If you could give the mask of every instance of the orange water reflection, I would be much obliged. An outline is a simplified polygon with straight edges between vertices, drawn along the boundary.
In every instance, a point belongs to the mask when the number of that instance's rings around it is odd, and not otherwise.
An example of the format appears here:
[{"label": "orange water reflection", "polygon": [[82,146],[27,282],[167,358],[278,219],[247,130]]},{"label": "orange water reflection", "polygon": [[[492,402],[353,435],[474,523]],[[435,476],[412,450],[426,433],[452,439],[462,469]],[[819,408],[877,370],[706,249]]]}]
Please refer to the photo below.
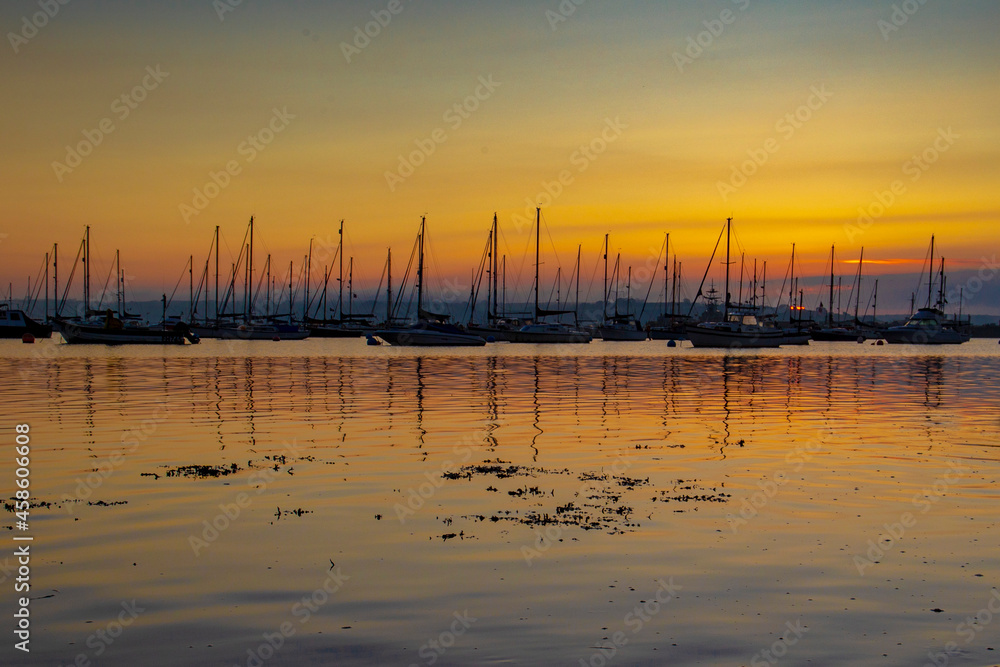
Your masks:
[{"label": "orange water reflection", "polygon": [[[427,664],[425,647],[466,610],[477,619],[438,659],[442,662],[578,663],[625,633],[615,661],[681,664],[746,664],[780,637],[786,622],[802,621],[810,630],[788,652],[788,663],[915,664],[956,638],[955,626],[985,603],[999,580],[997,514],[999,360],[992,349],[977,355],[750,355],[380,354],[277,355],[264,344],[254,354],[185,356],[184,351],[38,359],[9,346],[3,350],[18,381],[1,390],[10,415],[32,424],[36,498],[54,505],[32,511],[39,557],[32,584],[38,629],[37,665],[71,661],[79,652],[95,657],[86,640],[115,617],[122,601],[136,600],[147,609],[106,651],[117,664],[245,664],[267,634],[291,626],[273,665],[384,662]],[[630,613],[671,576],[681,592],[637,627]],[[216,477],[167,476],[180,466],[237,471]],[[962,648],[973,660],[988,661],[989,632]],[[898,539],[879,539],[909,511],[916,520]],[[338,573],[346,577],[320,604],[310,597]]]}]

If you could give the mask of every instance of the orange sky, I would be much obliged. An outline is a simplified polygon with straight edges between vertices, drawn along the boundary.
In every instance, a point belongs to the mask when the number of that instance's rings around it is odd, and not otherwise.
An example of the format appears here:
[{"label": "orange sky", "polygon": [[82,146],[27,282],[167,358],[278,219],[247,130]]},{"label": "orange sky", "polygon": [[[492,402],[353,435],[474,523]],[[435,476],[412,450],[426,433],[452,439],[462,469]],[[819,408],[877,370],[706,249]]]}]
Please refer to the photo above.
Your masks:
[{"label": "orange sky", "polygon": [[[496,210],[515,265],[529,246],[531,208],[539,203],[567,275],[581,243],[587,277],[607,231],[628,262],[640,267],[668,230],[690,276],[701,273],[724,219],[731,215],[745,251],[783,272],[794,241],[805,273],[822,274],[832,243],[843,260],[855,258],[863,245],[872,260],[913,262],[868,265],[871,272],[918,270],[933,232],[953,267],[976,268],[998,245],[1000,142],[996,72],[1000,7],[989,1],[927,3],[894,31],[893,3],[720,0],[712,3],[585,3],[563,17],[558,2],[517,3],[458,2],[391,3],[244,3],[221,15],[208,2],[67,4],[33,33],[24,23],[39,10],[36,2],[7,2],[0,11],[8,38],[3,67],[3,174],[2,277],[19,294],[55,241],[70,260],[87,224],[92,227],[96,276],[119,248],[136,293],[170,291],[191,253],[202,263],[217,224],[235,253],[250,214],[259,221],[260,252],[272,252],[276,266],[301,261],[311,237],[336,241],[336,221],[346,218],[351,252],[369,276],[377,277],[388,245],[402,258],[409,252],[421,216],[426,213],[439,276],[467,282]],[[874,214],[870,224],[857,224],[862,210]]]}]

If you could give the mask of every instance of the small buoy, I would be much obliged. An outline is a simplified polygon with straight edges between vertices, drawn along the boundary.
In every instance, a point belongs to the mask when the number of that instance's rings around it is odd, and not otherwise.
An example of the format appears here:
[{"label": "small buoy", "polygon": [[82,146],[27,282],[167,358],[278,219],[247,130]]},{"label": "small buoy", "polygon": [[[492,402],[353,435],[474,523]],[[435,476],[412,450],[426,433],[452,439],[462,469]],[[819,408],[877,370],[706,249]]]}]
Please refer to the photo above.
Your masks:
[{"label": "small buoy", "polygon": [[377,346],[381,344],[379,341],[372,336],[368,336],[367,339],[367,345],[372,346]]},{"label": "small buoy", "polygon": [[676,341],[671,339],[667,341],[667,347],[672,348],[676,347],[677,345]]},{"label": "small buoy", "polygon": [[859,336],[857,339],[857,343],[861,344],[865,342],[865,340],[866,340],[864,336]]},{"label": "small buoy", "polygon": [[492,335],[490,335],[486,337],[486,341],[489,343],[494,343],[496,342],[496,338]]},{"label": "small buoy", "polygon": [[885,341],[880,339],[880,340],[876,341],[878,342],[875,344],[880,346],[885,344]]},{"label": "small buoy", "polygon": [[31,333],[27,332],[22,335],[22,343],[31,344],[35,343],[35,337]]},{"label": "small buoy", "polygon": [[273,341],[277,342],[281,340],[279,336],[278,335],[274,335],[272,339]]}]

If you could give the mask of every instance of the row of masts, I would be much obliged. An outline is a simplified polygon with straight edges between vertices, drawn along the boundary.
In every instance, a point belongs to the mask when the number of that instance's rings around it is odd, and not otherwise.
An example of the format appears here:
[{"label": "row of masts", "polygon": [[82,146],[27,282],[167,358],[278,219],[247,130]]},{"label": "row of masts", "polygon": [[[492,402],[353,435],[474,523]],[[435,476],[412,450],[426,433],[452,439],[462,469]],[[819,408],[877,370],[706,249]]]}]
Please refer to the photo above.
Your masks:
[{"label": "row of masts", "polygon": [[[288,262],[288,313],[272,312],[283,299],[272,276],[271,255],[267,257],[257,285],[253,284],[256,274],[254,263],[254,220],[251,216],[238,260],[232,263],[226,285],[220,290],[223,278],[220,265],[220,228],[216,225],[201,275],[196,286],[194,272],[194,255],[190,256],[185,268],[189,279],[189,321],[199,320],[198,305],[203,302],[202,320],[209,322],[213,310],[215,320],[241,318],[248,322],[256,317],[258,300],[263,296],[265,318],[285,318],[292,323],[295,288],[294,263]],[[321,324],[366,321],[375,313],[354,314],[354,259],[347,260],[345,281],[344,223],[341,219],[338,230],[338,244],[334,259],[338,272],[324,265],[322,290],[314,294],[312,287],[314,237],[310,239],[308,253],[303,259],[304,297],[302,301],[301,322],[309,324]],[[487,322],[494,323],[507,317],[506,255],[501,255],[498,220],[494,213],[480,275],[474,276],[470,297],[471,309],[474,315],[480,286],[485,272]],[[60,298],[58,243],[44,258],[44,283],[45,317],[50,318],[49,299],[50,266],[54,301],[54,317],[61,318],[78,264],[83,270],[83,313],[87,317],[98,313],[92,309],[90,229],[88,225],[73,266]],[[609,234],[605,234],[602,257],[604,261],[603,321],[632,315],[619,313],[620,252],[609,277]],[[667,232],[664,247],[663,316],[672,318],[680,316],[677,310],[681,265],[675,253],[670,263],[670,236]],[[723,318],[734,308],[757,308],[758,291],[766,284],[767,268],[765,260],[761,280],[758,285],[757,260],[754,260],[749,303],[743,303],[745,254],[741,260],[738,300],[734,303],[728,289],[732,261],[725,262],[726,285]],[[580,266],[582,246],[578,246],[575,272],[575,310],[550,310],[541,306],[538,274],[540,267],[540,209],[536,225],[534,299],[535,316],[576,314],[580,304]],[[790,319],[804,310],[803,295],[795,275],[795,247],[793,243],[788,296]],[[939,284],[938,307],[945,303],[944,257],[940,265],[940,282],[934,278],[934,240],[932,236],[927,301],[927,307],[932,308],[934,285]],[[389,248],[376,297],[384,280],[386,288],[385,320],[389,322],[395,319],[392,297],[392,256]],[[115,310],[125,317],[125,275],[117,250],[114,262],[116,303]],[[854,324],[859,323],[864,252],[862,248],[855,279],[854,298]],[[834,326],[834,294],[836,258],[835,247],[831,246],[828,325]],[[331,320],[328,299],[330,280],[337,279],[338,296],[337,317]],[[417,268],[416,284],[418,317],[423,312],[424,280],[422,268]],[[688,313],[689,318],[716,256],[714,250],[708,268]],[[423,219],[417,241],[422,266],[425,236]],[[731,252],[731,219],[725,227],[727,258]],[[627,267],[626,304],[631,304],[631,267]],[[237,312],[238,281],[243,283],[242,308]],[[214,302],[210,301],[209,284],[214,263]],[[873,320],[877,309],[878,283],[876,279],[873,297]],[[613,299],[614,313],[609,315],[606,304]],[[97,309],[102,307],[111,272]],[[556,303],[561,306],[561,290],[557,287]],[[344,294],[345,282],[349,295],[345,309]],[[556,284],[563,284],[560,268]],[[915,297],[911,297],[911,313],[915,304]]]}]

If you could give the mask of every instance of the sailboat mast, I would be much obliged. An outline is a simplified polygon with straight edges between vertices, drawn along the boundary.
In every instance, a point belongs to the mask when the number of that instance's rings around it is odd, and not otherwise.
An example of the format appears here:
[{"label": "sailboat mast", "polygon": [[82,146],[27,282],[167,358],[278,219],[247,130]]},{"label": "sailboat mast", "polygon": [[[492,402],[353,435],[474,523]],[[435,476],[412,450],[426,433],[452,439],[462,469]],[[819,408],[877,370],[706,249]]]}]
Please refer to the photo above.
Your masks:
[{"label": "sailboat mast", "polygon": [[574,310],[574,320],[578,318],[579,305],[580,285],[581,258],[582,248],[582,244],[578,244],[578,251],[576,271],[575,305]]},{"label": "sailboat mast", "polygon": [[502,298],[501,302],[503,306],[501,312],[501,316],[504,317],[506,316],[506,256],[504,256],[502,260]]},{"label": "sailboat mast", "polygon": [[493,301],[492,312],[492,319],[496,320],[498,311],[498,300],[499,294],[497,290],[498,284],[498,277],[497,273],[498,267],[498,256],[499,252],[498,243],[498,228],[497,213],[494,214],[493,229],[492,258],[492,278],[493,284],[492,297]]},{"label": "sailboat mast", "polygon": [[675,253],[673,261],[673,269],[672,276],[671,295],[670,314],[673,318],[677,313],[677,291],[679,276],[679,267]]},{"label": "sailboat mast", "polygon": [[761,296],[762,306],[766,308],[766,272],[767,260],[764,260],[762,270],[761,292]]},{"label": "sailboat mast", "polygon": [[[244,320],[249,320],[249,293],[250,289],[249,284],[249,260],[244,265]],[[245,245],[243,250],[249,258],[249,245]]]},{"label": "sailboat mast", "polygon": [[53,313],[55,317],[59,316],[58,278],[58,244],[55,242],[53,249],[53,302]]},{"label": "sailboat mast", "polygon": [[[491,224],[486,251],[486,259],[485,264],[487,293],[486,314],[486,323],[488,326],[492,318],[493,278],[493,228]],[[472,306],[471,317],[475,320],[476,284],[474,272],[470,288],[470,299]]]},{"label": "sailboat mast", "polygon": [[115,263],[116,265],[116,310],[120,317],[122,310],[122,292],[121,288],[122,282],[122,277],[120,265],[120,249],[116,249]]},{"label": "sailboat mast", "polygon": [[556,282],[556,300],[557,308],[560,308],[561,300],[561,266],[557,267]]},{"label": "sailboat mast", "polygon": [[539,309],[539,282],[540,260],[540,252],[539,248],[540,240],[540,207],[536,207],[536,241],[535,276],[535,291],[534,295],[535,305],[535,312],[534,316],[537,321]]},{"label": "sailboat mast", "polygon": [[389,326],[391,321],[392,299],[391,267],[391,248],[389,248],[387,254],[387,293],[386,316],[386,325]]},{"label": "sailboat mast", "polygon": [[828,322],[828,326],[833,327],[833,305],[834,283],[835,249],[835,245],[831,245],[831,265],[830,288]]},{"label": "sailboat mast", "polygon": [[631,266],[629,266],[628,269],[626,289],[627,293],[626,310],[626,315],[630,314],[631,308]]},{"label": "sailboat mast", "polygon": [[204,313],[204,320],[207,325],[209,313],[209,290],[210,268],[210,255],[206,260],[204,271],[204,304],[205,308]]},{"label": "sailboat mast", "polygon": [[607,302],[609,294],[608,283],[608,258],[609,234],[605,233],[603,261],[604,259],[604,278],[602,311],[603,321],[607,322]]},{"label": "sailboat mast", "polygon": [[873,319],[872,321],[873,325],[876,325],[877,315],[877,308],[878,286],[878,279],[876,279],[875,282],[873,301]]},{"label": "sailboat mast", "polygon": [[193,284],[193,255],[190,255],[189,260],[189,322],[194,322],[194,312],[195,308]]},{"label": "sailboat mast", "polygon": [[789,314],[789,322],[791,322],[792,316],[792,311],[794,310],[795,302],[794,296],[795,280],[794,274],[795,268],[794,264],[795,260],[795,245],[793,242],[792,247],[791,261],[790,268],[790,281],[789,304],[790,309]]},{"label": "sailboat mast", "polygon": [[[670,278],[669,272],[670,266],[669,243],[669,231],[666,235],[664,247],[664,316],[667,316],[667,308]],[[673,304],[671,298],[670,309],[670,315],[673,315]]]},{"label": "sailboat mast", "polygon": [[729,291],[730,267],[730,248],[731,226],[731,218],[727,218],[727,228],[726,230],[727,238],[726,254],[725,289],[724,321],[728,321],[728,314],[730,298]]},{"label": "sailboat mast", "polygon": [[90,266],[91,262],[90,255],[90,227],[87,225],[85,232],[84,270],[85,276],[84,294],[85,308],[84,317],[89,316],[90,306]]},{"label": "sailboat mast", "polygon": [[288,316],[289,324],[291,324],[292,316],[293,287],[293,263],[294,262],[290,261],[289,266],[289,312]]},{"label": "sailboat mast", "polygon": [[614,288],[614,315],[617,320],[619,314],[618,309],[619,284],[620,280],[620,252],[616,257],[616,264],[613,272]]},{"label": "sailboat mast", "polygon": [[743,283],[745,272],[745,252],[741,254],[741,268],[739,282],[738,303],[742,305],[743,303]]},{"label": "sailboat mast", "polygon": [[314,237],[310,239],[310,241],[306,272],[305,297],[303,307],[303,322],[306,322],[308,317],[308,309],[310,293],[311,271],[311,262]]},{"label": "sailboat mast", "polygon": [[944,295],[946,287],[945,282],[945,271],[944,273],[945,258],[942,256],[940,264],[940,279],[939,290],[938,305],[943,307],[945,304],[945,299]]},{"label": "sailboat mast", "polygon": [[864,248],[862,247],[859,261],[857,281],[857,290],[855,310],[855,323],[859,322],[860,297],[861,289],[861,281],[864,252]]},{"label": "sailboat mast", "polygon": [[351,257],[349,261],[348,286],[348,315],[350,319],[353,315],[353,257]]},{"label": "sailboat mast", "polygon": [[934,279],[933,275],[934,267],[934,246],[935,238],[932,234],[930,250],[929,275],[928,295],[927,302],[927,308],[930,308],[932,304],[932,296]]},{"label": "sailboat mast", "polygon": [[49,317],[49,253],[45,253],[45,320],[47,321]]},{"label": "sailboat mast", "polygon": [[842,309],[842,282],[843,278],[839,276],[838,281],[837,296],[837,307],[838,317],[843,318]]},{"label": "sailboat mast", "polygon": [[425,216],[421,220],[420,231],[418,237],[418,259],[417,282],[418,291],[417,308],[417,314],[418,320],[421,319],[423,292],[424,253]]},{"label": "sailboat mast", "polygon": [[248,279],[247,284],[248,298],[247,305],[248,303],[247,320],[251,319],[253,315],[252,310],[253,284],[252,286],[253,276],[253,227],[254,219],[252,215],[250,220],[248,258]]},{"label": "sailboat mast", "polygon": [[[215,226],[215,231],[215,311],[215,315],[217,321],[219,318],[219,226]],[[207,311],[206,313],[206,319],[207,317]]]},{"label": "sailboat mast", "polygon": [[339,298],[338,304],[339,312],[338,320],[343,321],[343,231],[344,221],[341,219],[339,227],[339,242],[338,246],[339,264],[339,276],[338,280]]}]

